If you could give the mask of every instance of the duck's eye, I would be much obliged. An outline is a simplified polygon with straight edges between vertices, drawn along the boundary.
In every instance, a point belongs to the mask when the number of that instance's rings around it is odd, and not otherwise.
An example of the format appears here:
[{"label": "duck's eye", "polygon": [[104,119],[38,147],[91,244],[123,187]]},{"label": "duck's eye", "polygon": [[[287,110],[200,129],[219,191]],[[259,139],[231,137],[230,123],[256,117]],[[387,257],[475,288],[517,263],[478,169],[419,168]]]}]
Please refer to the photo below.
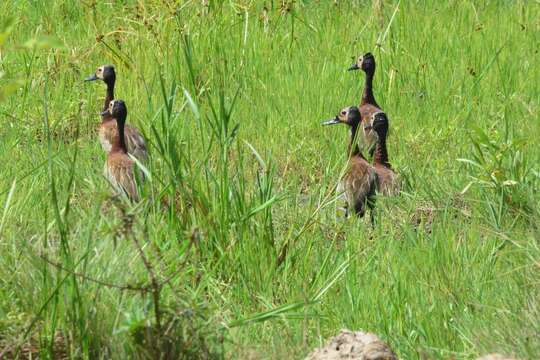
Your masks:
[{"label": "duck's eye", "polygon": [[100,68],[96,71],[101,72],[103,70]]},{"label": "duck's eye", "polygon": [[342,111],[341,114],[342,115],[346,115],[346,111]]}]

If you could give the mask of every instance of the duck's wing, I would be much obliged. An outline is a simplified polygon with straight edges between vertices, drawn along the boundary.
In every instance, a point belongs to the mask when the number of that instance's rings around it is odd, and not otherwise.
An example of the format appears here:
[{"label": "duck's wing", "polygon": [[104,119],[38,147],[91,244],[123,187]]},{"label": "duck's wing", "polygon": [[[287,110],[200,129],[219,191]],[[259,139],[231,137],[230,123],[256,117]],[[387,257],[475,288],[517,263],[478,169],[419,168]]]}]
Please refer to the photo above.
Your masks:
[{"label": "duck's wing", "polygon": [[126,126],[125,131],[125,136],[127,148],[129,153],[133,155],[138,160],[142,163],[146,163],[148,155],[146,143],[144,138],[138,129],[132,126]]}]

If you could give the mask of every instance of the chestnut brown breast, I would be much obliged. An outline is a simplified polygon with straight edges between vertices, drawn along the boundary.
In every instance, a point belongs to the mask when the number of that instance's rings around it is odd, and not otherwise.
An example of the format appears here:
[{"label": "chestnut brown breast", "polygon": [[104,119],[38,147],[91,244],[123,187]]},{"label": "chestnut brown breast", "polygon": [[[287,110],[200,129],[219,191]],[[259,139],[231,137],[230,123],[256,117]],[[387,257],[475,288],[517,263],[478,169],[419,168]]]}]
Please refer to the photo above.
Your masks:
[{"label": "chestnut brown breast", "polygon": [[[147,148],[143,137],[137,129],[131,126],[126,125],[124,130],[127,149],[129,154],[133,155],[137,160],[144,164],[147,159]],[[112,144],[117,133],[117,123],[115,119],[111,119],[101,123],[99,130],[99,140],[104,151],[108,153],[112,149]]]},{"label": "chestnut brown breast", "polygon": [[110,152],[107,157],[107,161],[104,170],[104,175],[118,193],[123,193],[128,196],[131,200],[135,201],[139,200],[135,178],[134,171],[135,168],[133,160],[126,154],[122,152]]},{"label": "chestnut brown breast", "polygon": [[363,216],[366,210],[366,206],[373,207],[375,193],[377,186],[377,176],[374,168],[361,156],[354,156],[349,159],[348,169],[341,182],[339,192],[342,192],[345,196],[347,204],[349,209],[353,209],[359,216]]}]

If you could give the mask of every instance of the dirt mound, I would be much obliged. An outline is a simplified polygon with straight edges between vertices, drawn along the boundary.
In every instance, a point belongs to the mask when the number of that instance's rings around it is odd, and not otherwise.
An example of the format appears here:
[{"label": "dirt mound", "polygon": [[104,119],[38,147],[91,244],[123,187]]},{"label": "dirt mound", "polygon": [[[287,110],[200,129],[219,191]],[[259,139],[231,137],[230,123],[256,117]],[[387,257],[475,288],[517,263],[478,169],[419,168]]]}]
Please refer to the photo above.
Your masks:
[{"label": "dirt mound", "polygon": [[516,359],[503,355],[495,353],[491,354],[485,355],[483,356],[476,359],[478,360],[516,360]]},{"label": "dirt mound", "polygon": [[388,345],[379,339],[375,334],[363,332],[354,332],[347,330],[342,330],[339,334],[331,339],[325,347],[317,349],[306,357],[305,360],[340,360],[344,359],[355,360],[398,360],[398,358]]}]

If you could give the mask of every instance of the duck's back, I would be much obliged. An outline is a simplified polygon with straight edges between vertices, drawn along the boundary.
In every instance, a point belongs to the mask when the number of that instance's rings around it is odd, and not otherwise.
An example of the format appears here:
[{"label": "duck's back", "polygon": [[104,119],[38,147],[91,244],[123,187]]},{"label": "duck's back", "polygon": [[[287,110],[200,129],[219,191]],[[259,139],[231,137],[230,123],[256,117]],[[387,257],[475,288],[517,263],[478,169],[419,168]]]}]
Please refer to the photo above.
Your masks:
[{"label": "duck's back", "polygon": [[372,116],[377,113],[382,112],[384,111],[377,106],[369,103],[364,103],[366,104],[361,104],[359,108],[361,115],[362,119],[371,119]]},{"label": "duck's back", "polygon": [[398,174],[395,173],[392,169],[380,164],[375,164],[374,168],[377,174],[378,190],[382,194],[387,196],[391,196],[398,195],[401,189],[401,180]]}]

